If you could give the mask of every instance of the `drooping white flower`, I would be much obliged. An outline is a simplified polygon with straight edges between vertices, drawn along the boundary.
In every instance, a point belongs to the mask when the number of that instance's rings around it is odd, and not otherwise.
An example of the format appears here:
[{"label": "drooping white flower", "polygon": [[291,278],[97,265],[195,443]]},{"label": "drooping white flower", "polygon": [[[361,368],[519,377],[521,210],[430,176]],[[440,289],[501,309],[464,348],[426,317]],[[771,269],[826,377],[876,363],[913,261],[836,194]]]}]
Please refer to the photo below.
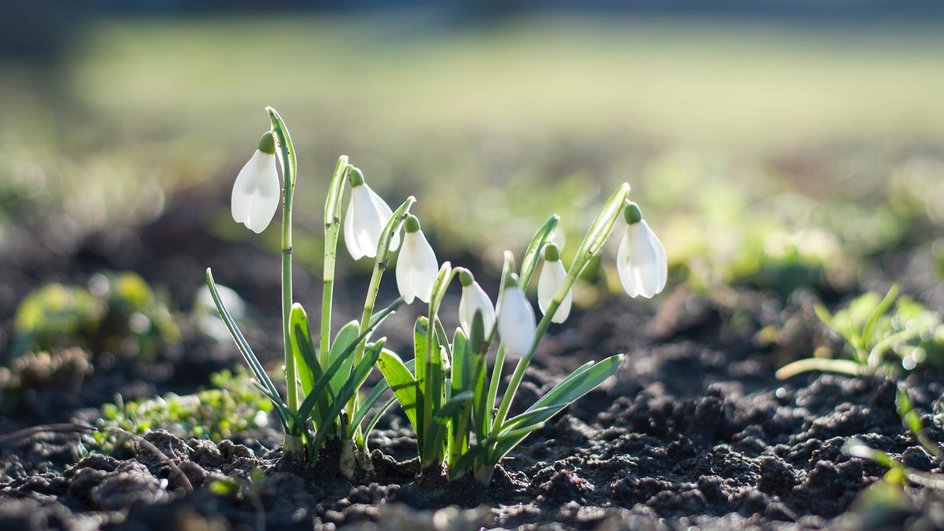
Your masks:
[{"label": "drooping white flower", "polygon": [[[366,184],[360,170],[354,168],[351,174],[351,197],[344,221],[344,231],[345,243],[349,253],[356,260],[366,256],[371,258],[375,257],[380,237],[386,225],[392,216],[392,211],[385,201]],[[397,233],[391,241],[391,250],[395,250],[399,247],[400,237]]]},{"label": "drooping white flower", "polygon": [[[566,280],[566,271],[561,262],[557,246],[552,243],[545,248],[545,261],[540,274],[537,287],[538,297],[538,304],[542,314],[546,314],[553,301],[554,297]],[[572,304],[572,291],[568,290],[567,294],[561,302],[551,320],[555,323],[563,323],[569,315]]]},{"label": "drooping white flower", "polygon": [[435,254],[422,231],[418,219],[414,216],[410,215],[404,223],[403,245],[398,258],[396,269],[396,276],[399,292],[407,304],[411,304],[416,297],[424,302],[429,302],[433,285],[437,276],[439,268]]},{"label": "drooping white flower", "polygon": [[281,189],[277,172],[274,140],[270,131],[266,132],[262,137],[255,152],[238,174],[233,187],[231,202],[232,216],[236,222],[245,224],[248,228],[258,234],[268,226],[276,212],[281,198]]},{"label": "drooping white flower", "polygon": [[521,358],[529,353],[536,330],[536,324],[533,310],[525,295],[519,288],[516,279],[512,275],[504,287],[499,308],[497,312],[497,322],[498,332],[506,349],[506,354],[512,359]]},{"label": "drooping white flower", "polygon": [[460,275],[460,282],[463,286],[459,304],[459,321],[463,330],[469,338],[472,334],[472,324],[476,311],[480,312],[482,318],[485,338],[490,336],[496,320],[495,310],[489,297],[469,272],[463,271]]},{"label": "drooping white flower", "polygon": [[667,261],[665,252],[660,240],[642,218],[639,210],[635,203],[631,203],[623,210],[627,226],[617,254],[617,268],[623,289],[632,297],[641,296],[649,299],[663,290],[667,280]]}]

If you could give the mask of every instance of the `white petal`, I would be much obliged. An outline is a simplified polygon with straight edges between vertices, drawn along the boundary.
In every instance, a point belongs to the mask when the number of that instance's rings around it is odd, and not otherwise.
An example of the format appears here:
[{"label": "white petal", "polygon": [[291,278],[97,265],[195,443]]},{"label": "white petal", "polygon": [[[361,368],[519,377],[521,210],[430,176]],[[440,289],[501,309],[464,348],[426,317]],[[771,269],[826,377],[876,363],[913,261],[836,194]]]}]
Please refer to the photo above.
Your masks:
[{"label": "white petal", "polygon": [[[365,184],[364,187],[366,188],[374,208],[378,215],[379,223],[379,229],[377,238],[378,242],[380,235],[392,216],[392,211],[388,204],[377,194]],[[390,251],[396,251],[400,245],[400,235],[398,230],[392,237],[390,247]]]},{"label": "white petal", "polygon": [[533,341],[536,328],[534,313],[524,294],[516,287],[507,287],[504,292],[500,309],[498,313],[498,331],[505,346],[507,355],[512,359],[523,357],[527,354]]},{"label": "white petal", "polygon": [[260,233],[268,226],[277,210],[281,197],[281,192],[276,165],[276,158],[274,154],[266,154],[257,150],[238,174],[233,188],[231,209],[234,220],[245,225],[256,233]]},{"label": "white petal", "polygon": [[[554,297],[566,279],[566,272],[561,261],[557,260],[552,262],[545,261],[540,275],[538,281],[538,304],[542,314],[546,314],[547,310],[550,306]],[[565,321],[569,315],[572,304],[572,292],[569,290],[552,318],[552,322],[561,323]]]},{"label": "white petal", "polygon": [[634,297],[640,295],[646,298],[650,298],[664,289],[667,278],[667,262],[664,249],[660,241],[644,220],[638,223],[628,226],[617,256],[617,267],[622,285],[629,295]]},{"label": "white petal", "polygon": [[350,235],[357,248],[363,256],[375,257],[378,243],[383,227],[377,208],[371,196],[372,192],[368,186],[364,184],[353,188],[351,204],[348,215],[352,216],[352,224]]},{"label": "white petal", "polygon": [[429,244],[421,230],[414,233],[408,233],[404,236],[403,245],[397,264],[396,275],[399,291],[407,304],[411,304],[414,298],[418,298],[424,302],[429,302],[433,285],[439,270],[434,251]]},{"label": "white petal", "polygon": [[344,239],[347,250],[354,260],[358,260],[366,254],[360,248],[354,235],[353,224],[355,205],[353,192],[349,203],[348,208],[345,214],[344,224],[343,228],[344,232]]},{"label": "white petal", "polygon": [[[439,266],[434,251],[422,231],[418,231],[414,235],[417,242],[414,257],[414,265],[413,276],[417,297],[424,302],[429,302],[431,296],[432,288],[439,271]],[[404,235],[404,244],[406,239]]]},{"label": "white petal", "polygon": [[630,228],[633,233],[631,237],[631,245],[630,272],[641,296],[650,298],[663,290],[667,276],[667,263],[663,246],[658,238],[649,227],[644,219]]},{"label": "white petal", "polygon": [[398,289],[402,298],[406,304],[411,304],[417,295],[412,276],[413,266],[412,260],[413,260],[412,252],[415,245],[409,235],[406,236],[404,244],[397,261],[396,270],[396,277]]},{"label": "white petal", "polygon": [[629,226],[627,226],[620,244],[617,256],[617,269],[621,283],[627,294],[631,297],[637,297],[640,291],[637,289],[630,271],[630,252],[632,235]]},{"label": "white petal", "polygon": [[488,296],[478,283],[474,281],[470,286],[463,286],[459,307],[459,317],[460,323],[467,336],[471,336],[472,322],[476,311],[481,312],[484,328],[484,332],[486,337],[490,335],[495,322],[495,310]]}]

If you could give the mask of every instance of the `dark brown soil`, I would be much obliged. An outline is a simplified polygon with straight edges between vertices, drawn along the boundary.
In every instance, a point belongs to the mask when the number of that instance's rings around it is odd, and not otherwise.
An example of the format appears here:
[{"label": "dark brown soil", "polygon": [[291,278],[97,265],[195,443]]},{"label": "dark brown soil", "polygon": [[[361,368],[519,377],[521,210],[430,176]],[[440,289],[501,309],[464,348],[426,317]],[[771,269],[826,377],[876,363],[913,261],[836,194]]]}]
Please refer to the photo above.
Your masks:
[{"label": "dark brown soil", "polygon": [[[615,298],[551,331],[521,389],[519,408],[581,363],[617,352],[628,353],[619,375],[571,407],[511,453],[487,489],[468,481],[416,480],[415,443],[404,419],[395,413],[385,418],[369,440],[377,475],[352,482],[341,479],[327,466],[308,466],[281,460],[278,433],[264,430],[238,441],[213,442],[152,431],[143,443],[109,456],[88,453],[77,434],[52,430],[10,437],[12,431],[43,423],[93,420],[95,408],[120,393],[127,399],[198,388],[210,372],[239,363],[232,348],[196,339],[150,363],[122,360],[96,368],[77,391],[58,388],[27,390],[15,408],[0,416],[0,496],[0,529],[304,529],[342,527],[370,529],[460,529],[533,527],[590,529],[777,528],[944,528],[942,495],[929,489],[912,492],[912,504],[876,514],[850,510],[857,495],[884,474],[882,467],[843,455],[842,446],[853,435],[920,470],[944,471],[904,430],[895,409],[895,381],[812,374],[778,382],[772,374],[783,362],[809,353],[813,345],[834,342],[812,316],[816,294],[797,291],[786,300],[769,293],[738,289],[699,296],[679,287],[652,305],[624,298]],[[49,278],[81,281],[100,267],[132,266],[158,285],[168,286],[178,304],[187,306],[207,264],[216,267],[217,277],[256,303],[259,328],[277,329],[277,259],[247,244],[226,244],[192,229],[201,210],[186,200],[179,200],[166,217],[134,238],[135,257],[123,265],[90,240],[71,259],[53,263],[40,251],[2,260],[0,314],[7,337],[14,305],[30,288]],[[888,260],[892,273],[877,271],[865,279],[866,286],[882,287],[887,279],[905,274],[904,289],[941,312],[944,298],[933,278],[928,250],[919,248]],[[921,411],[937,412],[944,379],[934,372],[909,375],[906,384]],[[412,314],[408,310],[384,327],[394,344],[406,344]],[[299,270],[300,299],[317,301],[317,277]],[[250,338],[274,361],[279,341],[258,332]],[[774,345],[760,344],[757,333],[768,324],[785,330]],[[934,415],[923,416],[931,440],[944,442],[941,424]],[[219,493],[210,485],[231,477],[239,483],[233,493]],[[340,302],[338,322],[352,314],[357,302]],[[357,277],[341,286],[362,293]],[[254,483],[254,469],[265,475]]]}]

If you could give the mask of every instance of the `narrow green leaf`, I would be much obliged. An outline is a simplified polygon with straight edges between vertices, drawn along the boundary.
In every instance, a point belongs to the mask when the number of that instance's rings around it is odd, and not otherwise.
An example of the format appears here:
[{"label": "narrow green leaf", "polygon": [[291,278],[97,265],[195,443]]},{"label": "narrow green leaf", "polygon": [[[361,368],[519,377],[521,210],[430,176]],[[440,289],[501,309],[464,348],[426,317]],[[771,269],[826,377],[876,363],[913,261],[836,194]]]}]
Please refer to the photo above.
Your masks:
[{"label": "narrow green leaf", "polygon": [[[385,377],[377,382],[374,387],[364,400],[360,404],[351,422],[352,426],[358,426],[369,413],[371,409],[378,402],[381,397],[390,387]],[[368,429],[365,429],[364,434],[365,439],[376,422],[383,413],[389,408],[391,403],[396,401],[395,395],[388,404],[382,407],[380,411],[368,424]],[[404,364],[410,372],[414,365],[414,360],[410,360]],[[391,351],[384,349],[389,355],[397,355]],[[381,356],[384,356],[382,351]]]},{"label": "narrow green leaf", "polygon": [[546,243],[556,228],[560,219],[557,214],[553,214],[534,234],[522,258],[519,277],[522,290],[527,290],[530,280],[537,265],[544,247]]},{"label": "narrow green leaf", "polygon": [[519,444],[531,433],[544,427],[544,423],[542,422],[524,427],[508,431],[503,433],[497,437],[497,441],[494,446],[494,450],[490,453],[489,457],[493,465],[498,463],[502,459],[515,447]]},{"label": "narrow green leaf", "polygon": [[[333,418],[337,417],[354,394],[359,389],[377,361],[382,351],[385,340],[383,338],[374,343],[369,345],[362,360],[355,366],[350,375],[338,393],[337,398],[328,413],[327,418]],[[327,434],[327,430],[319,430],[316,435],[313,446],[319,449]]]},{"label": "narrow green leaf", "polygon": [[327,227],[340,222],[340,216],[338,213],[342,198],[344,181],[347,176],[347,170],[349,166],[347,155],[341,155],[338,160],[330,182],[325,204],[325,209],[324,222]]},{"label": "narrow green leaf", "polygon": [[578,248],[574,261],[571,266],[579,273],[584,268],[591,258],[597,254],[611,232],[629,195],[630,188],[628,184],[624,183],[609,198],[594,221],[589,228]]},{"label": "narrow green leaf", "polygon": [[253,352],[248,342],[239,329],[235,321],[222,302],[210,268],[206,269],[206,281],[211,294],[220,316],[235,342],[238,349],[258,382],[275,405],[275,409],[283,428],[287,432],[289,427],[288,420],[285,414],[286,407],[279,393],[260,362]]},{"label": "narrow green leaf", "polygon": [[899,294],[899,288],[897,284],[893,284],[879,304],[875,307],[865,325],[862,334],[863,350],[868,348],[868,344],[871,343],[875,326],[878,321],[890,308]]},{"label": "narrow green leaf", "polygon": [[605,380],[617,372],[624,356],[619,354],[607,358],[599,362],[589,362],[581,367],[558,384],[523,413],[505,422],[497,432],[503,433],[543,422],[551,418],[561,410],[599,385]]},{"label": "narrow green leaf", "polygon": [[471,391],[464,391],[452,397],[435,412],[435,417],[442,422],[446,422],[451,419],[452,416],[459,411],[474,398],[474,393]]},{"label": "narrow green leaf", "polygon": [[[301,414],[306,403],[314,401],[313,413],[312,417],[315,425],[319,430],[326,429],[328,423],[332,422],[332,419],[326,417],[328,410],[335,399],[334,395],[328,383],[332,377],[325,375],[318,363],[315,361],[307,366],[311,371],[312,383],[297,413]],[[304,359],[315,358],[314,345],[303,337],[305,333],[301,326],[297,326],[293,329],[292,340],[293,346],[301,352],[300,357]],[[304,425],[308,418],[307,410],[300,418],[302,424]],[[344,363],[338,363],[339,369]]]},{"label": "narrow green leaf", "polygon": [[403,297],[399,297],[386,307],[379,311],[374,312],[368,323],[368,329],[373,329],[383,322],[386,318],[395,313],[398,308],[404,303]]}]

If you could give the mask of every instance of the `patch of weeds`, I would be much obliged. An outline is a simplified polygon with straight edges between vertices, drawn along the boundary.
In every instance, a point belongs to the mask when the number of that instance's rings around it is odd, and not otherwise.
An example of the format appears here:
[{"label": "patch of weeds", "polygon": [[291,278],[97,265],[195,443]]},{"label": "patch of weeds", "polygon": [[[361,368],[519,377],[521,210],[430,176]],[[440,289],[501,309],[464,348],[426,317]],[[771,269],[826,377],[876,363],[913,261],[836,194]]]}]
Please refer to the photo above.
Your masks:
[{"label": "patch of weeds", "polygon": [[240,369],[234,373],[227,370],[211,375],[212,388],[189,395],[179,395],[172,393],[152,399],[103,405],[99,431],[91,436],[103,451],[111,451],[122,437],[112,434],[110,429],[117,428],[135,434],[144,434],[152,430],[162,429],[181,437],[193,436],[218,441],[232,437],[247,431],[264,427],[268,423],[267,413],[273,408],[269,399],[256,388],[245,370]]},{"label": "patch of weeds", "polygon": [[845,341],[843,349],[847,359],[820,357],[802,358],[783,367],[777,372],[778,378],[785,379],[806,371],[827,371],[853,375],[874,374],[879,371],[894,374],[902,370],[909,371],[922,366],[931,366],[939,369],[944,368],[944,328],[940,315],[908,297],[898,297],[898,286],[893,286],[884,297],[872,292],[864,294],[851,301],[849,305],[833,314],[820,304],[815,307],[816,314],[823,323]]},{"label": "patch of weeds", "polygon": [[180,331],[175,317],[164,297],[154,292],[144,279],[134,273],[126,272],[113,275],[99,274],[91,278],[88,288],[53,283],[45,285],[30,293],[20,304],[15,314],[15,326],[17,338],[12,350],[14,356],[32,351],[45,350],[52,352],[66,347],[80,346],[95,352],[107,352],[129,356],[153,357],[165,346],[179,341]]}]

